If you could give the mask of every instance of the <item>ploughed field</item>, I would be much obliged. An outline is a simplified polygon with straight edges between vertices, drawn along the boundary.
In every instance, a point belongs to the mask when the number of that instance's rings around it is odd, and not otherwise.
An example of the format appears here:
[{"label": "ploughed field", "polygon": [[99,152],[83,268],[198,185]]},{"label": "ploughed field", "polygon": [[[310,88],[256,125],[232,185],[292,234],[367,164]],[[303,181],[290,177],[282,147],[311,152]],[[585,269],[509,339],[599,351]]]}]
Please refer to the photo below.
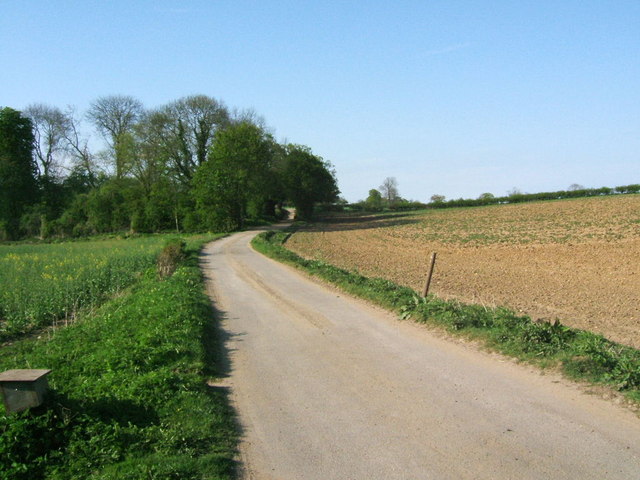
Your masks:
[{"label": "ploughed field", "polygon": [[564,324],[602,334],[612,340],[640,348],[640,195],[621,195],[592,198],[456,209],[437,209],[408,214],[368,215],[338,215],[296,232],[285,245],[302,256],[319,260],[372,277],[382,277],[419,291],[423,288],[431,252],[437,252],[437,260],[430,292],[442,298],[454,298],[464,302],[496,306],[506,306],[535,320],[561,320]]}]

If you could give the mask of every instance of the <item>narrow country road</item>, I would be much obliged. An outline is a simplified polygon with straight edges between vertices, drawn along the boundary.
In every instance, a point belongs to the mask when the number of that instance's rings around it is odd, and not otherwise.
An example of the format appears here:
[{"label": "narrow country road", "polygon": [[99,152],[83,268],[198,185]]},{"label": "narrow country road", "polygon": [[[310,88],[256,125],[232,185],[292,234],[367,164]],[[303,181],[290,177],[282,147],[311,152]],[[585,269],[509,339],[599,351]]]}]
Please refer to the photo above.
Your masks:
[{"label": "narrow country road", "polygon": [[558,378],[442,338],[411,322],[400,322],[390,315],[321,285],[253,251],[248,243],[256,232],[243,232],[209,244],[201,256],[210,294],[222,314],[231,364],[228,382],[243,430],[242,457],[245,478],[286,480],[317,479],[598,479],[640,479],[640,419],[628,410],[585,393]]}]

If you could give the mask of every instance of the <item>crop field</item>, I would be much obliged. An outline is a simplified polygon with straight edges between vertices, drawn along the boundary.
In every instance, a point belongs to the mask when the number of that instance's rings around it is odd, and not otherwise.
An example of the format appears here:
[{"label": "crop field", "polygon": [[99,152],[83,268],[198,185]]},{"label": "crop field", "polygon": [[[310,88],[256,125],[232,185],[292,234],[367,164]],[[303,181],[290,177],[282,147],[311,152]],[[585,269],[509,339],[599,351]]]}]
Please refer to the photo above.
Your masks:
[{"label": "crop field", "polygon": [[288,240],[286,246],[302,256],[319,260],[372,277],[383,277],[421,292],[423,288],[431,252],[438,253],[431,290],[436,296],[491,306],[506,306],[535,320],[560,320],[567,325],[599,333],[614,341],[640,348],[640,195],[617,196],[471,208],[430,210],[416,213],[361,216],[339,215],[298,231]]},{"label": "crop field", "polygon": [[154,265],[158,253],[166,240],[167,236],[154,236],[132,239],[100,240],[54,244],[38,244],[0,245],[0,341],[12,335],[27,332],[35,328],[66,322],[74,317],[79,309],[95,306],[129,285],[142,275],[143,271]]}]

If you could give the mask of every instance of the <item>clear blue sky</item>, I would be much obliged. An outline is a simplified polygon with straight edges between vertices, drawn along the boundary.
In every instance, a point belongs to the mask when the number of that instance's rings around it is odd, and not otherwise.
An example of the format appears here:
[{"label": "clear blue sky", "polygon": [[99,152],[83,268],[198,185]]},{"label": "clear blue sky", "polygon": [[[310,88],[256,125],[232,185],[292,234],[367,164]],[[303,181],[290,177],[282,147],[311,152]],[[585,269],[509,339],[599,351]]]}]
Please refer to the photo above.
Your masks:
[{"label": "clear blue sky", "polygon": [[574,183],[594,187],[640,183],[640,1],[539,0],[533,1],[269,1],[221,0],[199,1],[38,1],[0,0],[0,105],[21,109],[36,101],[58,106],[74,105],[83,112],[96,97],[114,94],[133,95],[151,109],[190,94],[205,94],[225,102],[230,107],[254,109],[274,131],[277,139],[303,144],[334,164],[343,196],[352,201],[364,198],[388,176],[396,176],[402,197],[425,201],[435,192],[448,198],[475,197],[484,192],[502,195],[515,186],[526,193],[563,189]]}]

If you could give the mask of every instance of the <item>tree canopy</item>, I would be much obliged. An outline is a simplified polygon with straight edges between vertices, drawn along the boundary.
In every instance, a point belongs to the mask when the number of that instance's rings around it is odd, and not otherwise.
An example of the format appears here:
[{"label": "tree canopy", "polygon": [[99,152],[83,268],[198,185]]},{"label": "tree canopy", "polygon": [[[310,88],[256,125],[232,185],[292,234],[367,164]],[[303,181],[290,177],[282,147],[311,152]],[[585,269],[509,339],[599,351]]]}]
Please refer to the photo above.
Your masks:
[{"label": "tree canopy", "polygon": [[193,183],[193,189],[198,211],[206,226],[214,230],[232,230],[242,227],[250,209],[255,218],[263,209],[263,204],[268,200],[269,184],[272,176],[273,140],[258,127],[248,122],[240,122],[220,131],[210,149],[209,160],[203,163],[196,172]]},{"label": "tree canopy", "polygon": [[131,134],[134,126],[143,114],[143,107],[141,102],[131,96],[113,95],[99,98],[91,104],[91,106],[86,115],[109,144],[110,150],[115,168],[115,176],[120,179],[127,173],[132,145]]},{"label": "tree canopy", "polygon": [[15,239],[19,234],[20,219],[26,207],[37,200],[38,191],[36,179],[37,167],[32,155],[34,139],[31,120],[18,111],[7,107],[0,109],[0,237]]},{"label": "tree canopy", "polygon": [[386,177],[379,189],[379,190],[384,198],[388,205],[392,205],[397,200],[399,196],[398,187],[398,183],[395,177]]},{"label": "tree canopy", "polygon": [[[311,218],[316,204],[335,201],[339,192],[332,165],[303,145],[278,144],[254,111],[231,111],[220,101],[205,95],[187,96],[154,109],[146,110],[140,101],[130,96],[115,95],[97,98],[83,116],[70,107],[66,110],[38,103],[30,105],[24,115],[13,109],[3,109],[0,154],[0,232],[5,239],[23,236],[75,236],[126,230],[131,232],[229,230],[243,228],[247,221],[278,217],[287,201],[295,207],[300,218]],[[105,149],[96,151],[82,121],[83,117],[104,142]]]},{"label": "tree canopy", "polygon": [[321,202],[332,202],[336,200],[339,193],[335,176],[330,163],[313,154],[309,148],[299,145],[290,144],[284,147],[284,156],[283,181],[287,198],[293,203],[296,209],[296,217],[305,220],[310,219],[313,215],[314,204]]}]

